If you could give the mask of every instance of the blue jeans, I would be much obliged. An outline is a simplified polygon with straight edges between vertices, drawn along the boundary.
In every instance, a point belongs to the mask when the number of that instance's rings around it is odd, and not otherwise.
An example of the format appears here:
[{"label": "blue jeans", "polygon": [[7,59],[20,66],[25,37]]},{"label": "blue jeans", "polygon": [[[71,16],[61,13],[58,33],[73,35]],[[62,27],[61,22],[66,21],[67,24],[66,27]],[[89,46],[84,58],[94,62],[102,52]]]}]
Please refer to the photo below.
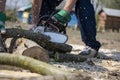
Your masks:
[{"label": "blue jeans", "polygon": [[[78,25],[81,33],[82,39],[82,40],[86,45],[87,46],[88,46],[98,51],[101,45],[100,44],[96,39],[96,26],[95,15],[93,6],[90,1],[91,0],[78,0],[75,7],[75,11],[78,21]],[[59,5],[62,0],[43,0],[43,3],[41,11],[40,16],[50,14],[54,11],[55,11],[56,6]]]},{"label": "blue jeans", "polygon": [[90,1],[91,0],[78,0],[76,4],[75,11],[76,15],[78,19],[78,25],[81,33],[82,39],[83,42],[88,46],[98,51],[101,45],[96,39],[96,25],[95,14],[93,6]]}]

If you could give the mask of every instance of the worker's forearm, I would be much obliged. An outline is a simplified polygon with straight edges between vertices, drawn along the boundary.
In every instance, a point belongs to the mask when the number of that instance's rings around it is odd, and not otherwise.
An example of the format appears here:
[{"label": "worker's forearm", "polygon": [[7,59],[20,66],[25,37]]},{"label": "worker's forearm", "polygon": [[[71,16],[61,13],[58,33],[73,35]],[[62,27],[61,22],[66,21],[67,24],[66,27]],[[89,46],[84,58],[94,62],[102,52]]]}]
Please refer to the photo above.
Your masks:
[{"label": "worker's forearm", "polygon": [[37,25],[37,24],[39,20],[39,14],[41,9],[42,1],[43,0],[32,0],[32,16],[33,14],[32,19],[32,24]]},{"label": "worker's forearm", "polygon": [[5,6],[6,0],[0,0],[0,12],[3,12],[5,10]]},{"label": "worker's forearm", "polygon": [[66,0],[66,1],[65,5],[63,9],[67,11],[67,12],[71,12],[77,0]]}]

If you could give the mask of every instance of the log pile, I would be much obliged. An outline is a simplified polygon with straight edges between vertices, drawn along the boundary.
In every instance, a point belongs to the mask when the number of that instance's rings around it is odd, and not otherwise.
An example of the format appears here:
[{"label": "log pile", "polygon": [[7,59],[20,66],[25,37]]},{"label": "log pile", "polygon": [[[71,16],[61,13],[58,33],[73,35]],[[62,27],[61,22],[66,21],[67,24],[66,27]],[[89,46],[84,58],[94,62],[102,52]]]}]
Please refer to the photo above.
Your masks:
[{"label": "log pile", "polygon": [[[71,46],[67,44],[59,43],[55,43],[48,41],[51,39],[47,36],[45,35],[38,33],[40,34],[34,33],[32,32],[27,30],[14,28],[9,28],[11,29],[6,29],[6,33],[2,35],[2,38],[6,39],[9,38],[13,38],[12,42],[11,40],[11,45],[8,51],[11,52],[13,52],[13,46],[15,46],[15,43],[18,38],[25,38],[31,40],[35,42],[43,48],[49,51],[50,51],[54,52],[51,54],[50,55],[48,51],[48,54],[50,58],[55,58],[57,62],[58,61],[61,61],[59,62],[64,61],[69,61],[82,62],[86,60],[86,58],[84,58],[78,55],[70,54],[69,54],[72,50],[72,46]],[[38,49],[34,49],[34,47],[29,49],[28,47],[28,50],[23,52],[23,54],[27,53],[27,51],[29,55],[31,55],[35,53],[31,53],[35,51],[33,50],[35,50],[37,55],[37,53],[40,54],[39,57],[41,54],[40,50],[38,50],[38,52],[36,50]],[[34,58],[35,58],[35,56],[31,56]],[[42,48],[41,50],[43,50]],[[32,52],[30,52],[31,50]],[[39,59],[38,57],[37,59]]]},{"label": "log pile", "polygon": [[[32,56],[27,57],[27,54],[26,56],[15,54],[10,54],[6,52],[7,53],[0,53],[0,64],[5,65],[10,65],[19,67],[30,70],[32,72],[40,74],[46,76],[50,76],[48,75],[52,76],[51,79],[43,79],[39,78],[38,80],[83,80],[85,77],[85,79],[87,78],[80,74],[75,74],[65,71],[62,70],[55,67],[53,67],[53,66],[41,61],[41,59],[39,60],[34,59],[35,55],[34,57]],[[53,54],[52,53],[52,58],[54,57],[56,61],[85,61],[86,59],[80,56],[72,54],[69,54],[70,51],[71,53],[72,48],[73,47],[67,44],[55,43],[49,41],[50,39],[49,37],[39,33],[39,34],[31,32],[31,31],[21,29],[11,28],[12,29],[7,29],[5,34],[2,34],[1,36],[5,41],[8,38],[13,38],[13,40],[11,44],[10,49],[13,49],[14,43],[18,38],[24,38],[29,39],[35,42],[43,48],[47,50],[53,51],[54,52],[58,52]],[[24,51],[24,55],[26,54],[28,50],[26,51]],[[9,50],[9,52],[11,52],[14,50]],[[34,51],[29,55],[33,54]],[[46,52],[43,54],[47,54],[48,53]],[[49,54],[47,55],[51,56],[51,54]],[[0,75],[0,78],[1,79],[4,79],[2,78],[1,77]],[[35,47],[29,49],[33,50],[32,49]],[[48,62],[48,61],[49,60],[45,61]],[[29,58],[32,57],[34,58]],[[38,47],[37,49],[39,49]],[[42,51],[44,51],[43,49]],[[48,58],[47,56],[46,58]],[[24,80],[26,80],[25,78]],[[36,78],[35,80],[37,80]]]}]

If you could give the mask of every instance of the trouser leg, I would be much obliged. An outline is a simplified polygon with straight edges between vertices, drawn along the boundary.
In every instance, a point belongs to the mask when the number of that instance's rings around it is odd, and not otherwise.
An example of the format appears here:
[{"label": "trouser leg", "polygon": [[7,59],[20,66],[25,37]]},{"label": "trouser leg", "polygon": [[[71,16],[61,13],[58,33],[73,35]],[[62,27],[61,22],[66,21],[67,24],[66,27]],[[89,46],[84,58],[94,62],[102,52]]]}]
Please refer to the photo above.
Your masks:
[{"label": "trouser leg", "polygon": [[81,33],[82,41],[88,46],[98,51],[100,47],[100,43],[96,40],[96,25],[95,16],[94,9],[90,1],[91,0],[78,0],[76,4],[76,5],[75,9],[78,20],[78,25],[80,29]]}]

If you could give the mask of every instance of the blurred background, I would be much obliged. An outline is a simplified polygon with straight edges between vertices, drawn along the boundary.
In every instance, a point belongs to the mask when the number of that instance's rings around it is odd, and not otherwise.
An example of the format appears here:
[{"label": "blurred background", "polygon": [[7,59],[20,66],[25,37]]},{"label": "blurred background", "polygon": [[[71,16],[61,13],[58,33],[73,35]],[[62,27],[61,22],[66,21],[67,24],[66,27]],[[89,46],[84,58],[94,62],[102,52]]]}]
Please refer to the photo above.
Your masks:
[{"label": "blurred background", "polygon": [[[104,32],[106,30],[112,29],[113,31],[117,30],[117,32],[119,32],[120,22],[120,0],[91,0],[92,4],[93,4],[96,15],[96,19],[98,24],[96,27],[98,27],[98,31]],[[7,19],[13,21],[17,21],[30,24],[31,22],[31,9],[32,5],[31,4],[31,0],[7,0],[6,7],[6,9]],[[77,27],[77,21],[76,17],[74,13],[74,8],[72,12],[71,11],[72,20],[70,21],[68,26],[72,27],[73,29]],[[60,10],[64,6],[65,0],[56,8]]]}]

